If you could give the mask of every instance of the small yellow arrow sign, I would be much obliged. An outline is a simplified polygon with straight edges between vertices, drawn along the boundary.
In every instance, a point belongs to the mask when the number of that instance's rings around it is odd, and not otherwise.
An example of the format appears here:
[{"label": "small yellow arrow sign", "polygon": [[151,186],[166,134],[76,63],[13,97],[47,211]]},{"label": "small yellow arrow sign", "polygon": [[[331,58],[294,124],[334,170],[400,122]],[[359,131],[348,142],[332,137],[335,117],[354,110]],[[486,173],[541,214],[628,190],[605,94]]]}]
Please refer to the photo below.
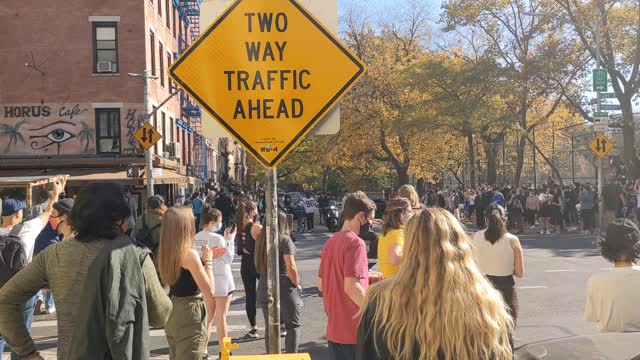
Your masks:
[{"label": "small yellow arrow sign", "polygon": [[139,129],[134,135],[134,137],[138,142],[141,146],[148,150],[163,137],[148,121],[144,126]]},{"label": "small yellow arrow sign", "polygon": [[601,158],[603,158],[608,155],[609,152],[615,147],[615,143],[607,137],[602,133],[598,132],[594,138],[589,145],[590,150],[596,155]]}]

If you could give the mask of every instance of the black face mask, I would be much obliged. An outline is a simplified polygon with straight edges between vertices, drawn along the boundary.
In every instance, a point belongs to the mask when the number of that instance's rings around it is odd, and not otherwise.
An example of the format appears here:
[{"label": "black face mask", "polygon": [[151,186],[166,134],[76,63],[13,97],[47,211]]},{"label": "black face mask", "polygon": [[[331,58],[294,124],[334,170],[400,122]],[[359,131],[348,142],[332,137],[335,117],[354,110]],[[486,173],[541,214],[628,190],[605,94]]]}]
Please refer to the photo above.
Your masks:
[{"label": "black face mask", "polygon": [[357,235],[362,236],[366,234],[371,231],[370,230],[371,225],[368,219],[365,223],[360,226],[359,234]]}]

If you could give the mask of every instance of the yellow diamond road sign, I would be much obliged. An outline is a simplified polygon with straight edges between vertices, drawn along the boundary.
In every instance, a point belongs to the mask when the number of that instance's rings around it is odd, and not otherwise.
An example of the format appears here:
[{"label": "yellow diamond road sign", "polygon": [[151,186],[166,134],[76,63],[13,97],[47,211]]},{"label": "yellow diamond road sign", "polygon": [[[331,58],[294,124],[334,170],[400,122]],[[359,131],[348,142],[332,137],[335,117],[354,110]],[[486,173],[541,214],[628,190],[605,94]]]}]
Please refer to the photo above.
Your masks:
[{"label": "yellow diamond road sign", "polygon": [[365,65],[296,0],[236,0],[202,34],[171,67],[170,75],[179,86],[187,92],[257,159],[267,168],[275,167],[290,152],[357,81],[364,73]]},{"label": "yellow diamond road sign", "polygon": [[163,137],[149,122],[146,122],[143,127],[139,128],[134,135],[134,137],[138,142],[141,146],[148,150],[157,142]]},{"label": "yellow diamond road sign", "polygon": [[615,147],[615,143],[612,141],[602,133],[598,132],[594,139],[590,142],[589,147],[592,152],[599,157],[603,158]]}]

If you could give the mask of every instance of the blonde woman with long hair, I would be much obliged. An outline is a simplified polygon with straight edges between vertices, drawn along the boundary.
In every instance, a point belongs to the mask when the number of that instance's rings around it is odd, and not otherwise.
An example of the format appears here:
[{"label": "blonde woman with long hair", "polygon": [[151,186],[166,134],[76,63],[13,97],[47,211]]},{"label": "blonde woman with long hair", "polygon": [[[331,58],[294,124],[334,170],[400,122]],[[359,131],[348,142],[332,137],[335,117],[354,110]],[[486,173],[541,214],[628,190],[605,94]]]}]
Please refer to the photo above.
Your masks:
[{"label": "blonde woman with long hair", "polygon": [[[165,326],[165,330],[169,346],[169,353],[170,359],[188,360],[201,360],[206,352],[208,333],[208,325],[213,319],[215,306],[214,297],[214,280],[212,260],[215,252],[208,246],[203,246],[201,258],[193,248],[195,235],[195,219],[191,207],[181,206],[168,209],[164,215],[160,241],[158,261],[160,276],[164,283],[170,286],[169,295],[173,304],[173,310]],[[221,256],[227,249],[216,249],[216,257]]]},{"label": "blonde woman with long hair", "polygon": [[404,198],[408,199],[411,204],[411,208],[415,211],[421,210],[421,209],[425,208],[423,204],[420,203],[420,199],[418,194],[414,186],[410,185],[402,185],[398,190],[397,197]]},{"label": "blonde woman with long hair", "polygon": [[361,311],[363,316],[358,331],[358,359],[369,360],[383,359],[414,360],[449,359],[465,360],[512,359],[510,336],[513,329],[513,322],[500,295],[480,272],[474,262],[469,237],[455,217],[446,210],[433,208],[420,211],[411,218],[405,228],[405,256],[397,274],[393,277],[371,287]]}]

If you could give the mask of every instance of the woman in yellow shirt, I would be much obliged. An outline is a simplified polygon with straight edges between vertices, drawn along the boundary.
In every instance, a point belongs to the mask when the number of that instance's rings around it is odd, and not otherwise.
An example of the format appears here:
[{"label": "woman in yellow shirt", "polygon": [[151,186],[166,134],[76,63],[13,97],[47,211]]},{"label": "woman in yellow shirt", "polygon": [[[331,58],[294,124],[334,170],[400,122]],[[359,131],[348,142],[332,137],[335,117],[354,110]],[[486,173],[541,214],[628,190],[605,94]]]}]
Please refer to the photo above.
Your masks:
[{"label": "woman in yellow shirt", "polygon": [[397,271],[402,257],[402,250],[404,243],[404,227],[413,213],[410,201],[405,198],[396,198],[389,201],[386,206],[383,222],[382,235],[378,242],[378,262],[380,271],[383,275],[383,279],[394,275]]}]

